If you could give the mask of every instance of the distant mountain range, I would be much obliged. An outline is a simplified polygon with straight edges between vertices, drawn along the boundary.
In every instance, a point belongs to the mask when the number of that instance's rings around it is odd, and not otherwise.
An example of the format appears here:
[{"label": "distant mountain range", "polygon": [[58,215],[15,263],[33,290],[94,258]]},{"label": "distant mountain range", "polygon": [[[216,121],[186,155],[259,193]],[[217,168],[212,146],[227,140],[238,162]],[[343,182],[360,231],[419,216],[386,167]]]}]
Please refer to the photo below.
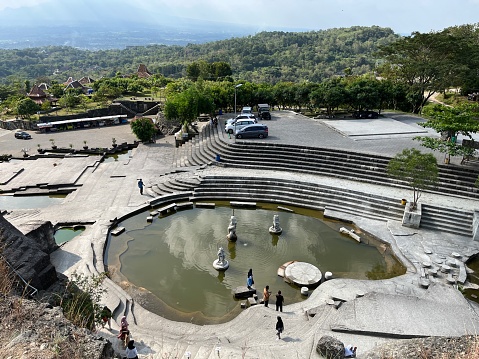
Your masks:
[{"label": "distant mountain range", "polygon": [[145,46],[153,44],[176,45],[198,44],[254,34],[253,28],[233,27],[229,26],[226,30],[217,26],[199,27],[194,24],[179,27],[130,24],[125,24],[121,26],[100,26],[91,23],[82,25],[46,26],[39,26],[35,27],[23,26],[5,27],[0,25],[0,49],[20,49],[53,45],[54,46],[69,46],[81,49],[95,50],[118,49],[123,49],[129,46]]},{"label": "distant mountain range", "polygon": [[[178,45],[199,44],[213,41],[245,36],[272,29],[257,26],[251,20],[242,25],[228,23],[226,19],[217,19],[213,18],[209,21],[203,21],[177,16],[168,12],[168,9],[151,7],[145,8],[134,2],[115,6],[115,0],[83,0],[81,1],[52,1],[32,7],[7,8],[0,11],[0,49],[20,49],[52,45],[57,46],[63,45],[83,49],[95,50],[108,49],[123,49],[129,46],[144,46],[152,44]],[[294,31],[302,31],[306,29],[288,29],[277,28],[273,30]]]}]

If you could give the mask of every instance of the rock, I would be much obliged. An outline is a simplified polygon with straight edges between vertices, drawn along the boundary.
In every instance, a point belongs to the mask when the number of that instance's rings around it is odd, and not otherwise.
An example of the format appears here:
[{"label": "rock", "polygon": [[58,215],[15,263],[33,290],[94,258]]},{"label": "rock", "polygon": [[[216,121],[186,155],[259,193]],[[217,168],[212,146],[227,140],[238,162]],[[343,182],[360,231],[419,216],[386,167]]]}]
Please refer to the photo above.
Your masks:
[{"label": "rock", "polygon": [[[57,246],[52,243],[52,226],[49,222],[43,226],[38,223],[36,223],[27,229],[31,237],[25,235],[11,224],[2,216],[0,216],[0,245],[5,247],[3,254],[6,259],[17,271],[27,283],[39,290],[47,288],[54,283],[57,279],[55,268],[51,265],[49,253]],[[38,229],[31,229],[34,227]],[[26,292],[29,294],[30,290]]]},{"label": "rock", "polygon": [[324,336],[319,339],[316,348],[316,350],[319,354],[328,359],[343,359],[345,351],[343,343],[337,339],[330,336]]}]

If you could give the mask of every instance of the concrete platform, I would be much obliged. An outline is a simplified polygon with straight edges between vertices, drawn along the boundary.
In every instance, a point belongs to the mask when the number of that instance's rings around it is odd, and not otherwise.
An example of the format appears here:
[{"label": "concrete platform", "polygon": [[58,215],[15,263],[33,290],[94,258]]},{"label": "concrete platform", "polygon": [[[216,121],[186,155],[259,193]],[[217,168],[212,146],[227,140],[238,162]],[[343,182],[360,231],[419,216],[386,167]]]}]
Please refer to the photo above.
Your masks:
[{"label": "concrete platform", "polygon": [[303,286],[310,287],[319,284],[322,278],[322,274],[320,270],[315,266],[309,263],[303,262],[294,262],[287,266],[285,270],[285,279],[299,286]]}]

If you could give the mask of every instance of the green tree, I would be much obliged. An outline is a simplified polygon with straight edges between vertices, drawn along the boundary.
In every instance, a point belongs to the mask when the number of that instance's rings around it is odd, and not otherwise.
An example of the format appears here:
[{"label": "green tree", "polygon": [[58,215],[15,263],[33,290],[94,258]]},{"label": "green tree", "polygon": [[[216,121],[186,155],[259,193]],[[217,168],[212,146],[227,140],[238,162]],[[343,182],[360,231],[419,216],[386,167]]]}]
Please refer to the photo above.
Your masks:
[{"label": "green tree", "polygon": [[22,118],[29,118],[34,114],[36,114],[40,107],[31,99],[29,98],[24,98],[20,100],[19,100],[16,105],[16,111],[15,109],[16,114]]},{"label": "green tree", "polygon": [[431,33],[423,34],[416,32],[410,36],[402,38],[397,41],[384,46],[380,47],[379,55],[387,61],[379,69],[382,76],[391,79],[398,80],[408,85],[408,98],[411,104],[411,111],[414,113],[419,113],[430,97],[437,91],[445,89],[448,84],[452,84],[450,79],[453,75],[452,71],[458,64],[453,61],[454,40],[449,36],[443,33]]},{"label": "green tree", "polygon": [[170,95],[167,100],[164,111],[167,120],[171,120],[178,119],[183,125],[183,129],[186,130],[187,126],[202,113],[206,113],[210,114],[214,111],[215,105],[211,96],[205,88],[201,86],[193,86],[180,93]]},{"label": "green tree", "polygon": [[424,190],[432,187],[436,184],[438,176],[438,168],[436,159],[431,153],[425,154],[416,149],[405,149],[390,160],[387,166],[387,172],[389,176],[405,182],[413,189],[413,201],[411,207],[414,210],[421,195]]},{"label": "green tree", "polygon": [[468,137],[472,140],[472,134],[479,131],[479,104],[463,103],[455,107],[440,105],[436,105],[424,108],[424,114],[428,120],[420,125],[426,128],[432,128],[442,136],[437,138],[424,136],[414,138],[420,141],[422,146],[444,153],[448,156],[445,162],[450,163],[450,156],[461,156],[466,157],[472,155],[474,148],[463,145],[457,142],[457,135],[461,134]]},{"label": "green tree", "polygon": [[130,124],[131,128],[133,132],[139,140],[145,143],[152,139],[156,132],[156,128],[151,119],[146,117],[142,117],[134,120]]},{"label": "green tree", "polygon": [[71,91],[67,91],[59,100],[58,102],[60,106],[67,109],[71,111],[81,103],[80,97],[76,95],[72,92]]}]

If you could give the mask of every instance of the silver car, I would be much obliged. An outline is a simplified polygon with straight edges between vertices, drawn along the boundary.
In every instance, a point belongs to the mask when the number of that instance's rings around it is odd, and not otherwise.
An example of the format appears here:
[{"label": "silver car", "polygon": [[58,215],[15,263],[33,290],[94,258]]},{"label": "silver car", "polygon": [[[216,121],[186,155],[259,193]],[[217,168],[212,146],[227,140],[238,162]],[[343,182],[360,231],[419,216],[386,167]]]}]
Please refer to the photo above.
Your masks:
[{"label": "silver car", "polygon": [[252,119],[256,121],[256,118],[254,114],[241,114],[235,117],[236,118],[231,118],[226,121],[226,124],[234,123],[236,121],[242,119]]},{"label": "silver car", "polygon": [[251,125],[256,123],[255,119],[248,118],[250,119],[239,119],[230,124],[226,124],[225,128],[225,132],[232,134],[236,133],[239,130],[246,126]]}]

